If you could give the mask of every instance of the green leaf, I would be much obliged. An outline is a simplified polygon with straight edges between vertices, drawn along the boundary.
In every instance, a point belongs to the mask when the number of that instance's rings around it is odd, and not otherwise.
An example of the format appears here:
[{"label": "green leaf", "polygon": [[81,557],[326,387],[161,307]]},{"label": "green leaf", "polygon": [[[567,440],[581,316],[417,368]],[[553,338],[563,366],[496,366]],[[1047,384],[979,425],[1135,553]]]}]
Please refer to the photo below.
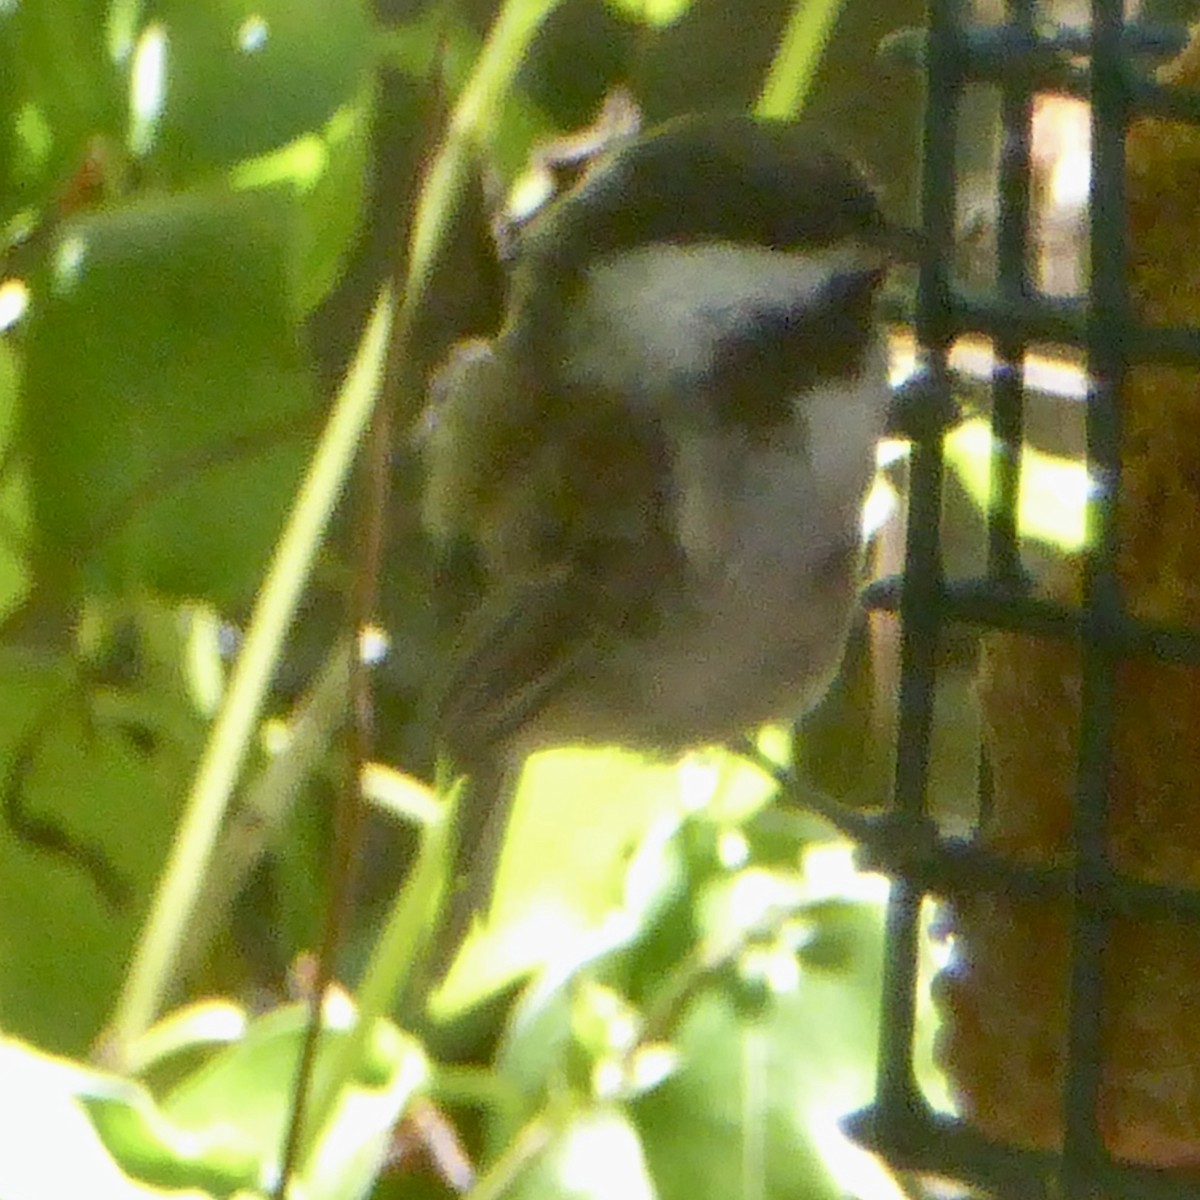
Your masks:
[{"label": "green leaf", "polygon": [[[177,1084],[160,1103],[142,1086],[62,1062],[51,1065],[21,1047],[23,1076],[1,1074],[0,1105],[9,1099],[10,1081],[38,1083],[44,1092],[51,1080],[63,1098],[77,1097],[91,1118],[91,1127],[77,1135],[82,1142],[100,1142],[124,1172],[125,1190],[104,1193],[115,1197],[157,1195],[156,1189],[198,1188],[222,1198],[243,1189],[264,1193],[277,1181],[284,1134],[290,1115],[297,1067],[308,1020],[307,1004],[290,1004],[251,1023],[243,1038]],[[417,1043],[389,1024],[381,1022],[371,1043],[373,1077],[349,1087],[303,1181],[304,1195],[319,1200],[365,1195],[372,1182],[392,1127],[428,1073],[425,1057]],[[89,1174],[76,1189],[14,1193],[3,1186],[10,1155],[0,1155],[0,1193],[8,1200],[78,1194],[97,1195],[94,1184],[103,1181],[106,1156],[89,1156]],[[316,1061],[318,1074],[325,1068],[331,1044],[342,1036],[355,1014],[344,994],[333,994],[325,1005],[326,1033]],[[4,1062],[10,1044],[0,1041],[0,1063]],[[9,1125],[0,1126],[0,1145]]]},{"label": "green leaf", "polygon": [[91,1200],[148,1200],[168,1194],[130,1179],[111,1157],[80,1102],[80,1097],[108,1097],[111,1103],[136,1104],[142,1092],[135,1085],[64,1059],[54,1058],[19,1040],[0,1037],[0,1195],[6,1200],[60,1200],[64,1197],[87,1197]]},{"label": "green leaf", "polygon": [[[177,1086],[161,1103],[163,1115],[183,1129],[202,1130],[228,1122],[251,1144],[267,1178],[277,1178],[284,1137],[291,1114],[299,1059],[309,1015],[307,1004],[293,1004],[277,1009],[252,1023],[244,1040],[216,1054],[209,1063]],[[366,1074],[344,1092],[331,1125],[324,1132],[309,1172],[304,1176],[304,1194],[314,1200],[364,1195],[377,1171],[392,1128],[415,1092],[427,1082],[428,1064],[420,1044],[388,1022],[380,1022],[370,1042]],[[355,1013],[345,995],[334,992],[326,999],[325,1030],[314,1068],[313,1087],[318,1088]]]},{"label": "green leaf", "polygon": [[0,12],[0,229],[4,228],[12,214],[20,207],[21,200],[17,193],[19,164],[18,159],[19,143],[18,120],[23,98],[18,83],[18,66],[16,40],[14,30],[15,12],[10,9]]},{"label": "green leaf", "polygon": [[518,1179],[510,1194],[520,1200],[654,1200],[658,1194],[649,1173],[638,1133],[625,1112],[618,1108],[583,1109],[572,1116],[537,1162]]},{"label": "green leaf", "polygon": [[261,1192],[271,1186],[256,1146],[229,1122],[215,1122],[200,1132],[182,1128],[164,1118],[144,1089],[130,1087],[125,1094],[86,1097],[83,1103],[102,1142],[129,1176],[149,1186],[166,1189],[197,1188],[222,1199],[242,1190]]},{"label": "green leaf", "polygon": [[276,151],[242,163],[231,173],[236,188],[257,188],[287,183],[294,187],[300,210],[297,305],[305,313],[317,304],[336,282],[345,255],[360,224],[368,167],[371,103],[367,100],[340,108],[321,131],[306,134]]},{"label": "green leaf", "polygon": [[568,749],[536,755],[528,762],[506,836],[490,914],[469,939],[432,1004],[437,1018],[445,1019],[491,995],[537,967],[552,963],[561,971],[633,939],[679,883],[676,849],[668,844],[686,814],[702,810],[714,823],[733,824],[760,810],[775,788],[763,773],[735,755],[714,749],[692,755],[679,765],[654,764],[635,754],[617,751]]},{"label": "green leaf", "polygon": [[[798,986],[782,991],[767,990],[754,1008],[739,1004],[737,990],[721,986],[715,978],[697,995],[671,1040],[680,1053],[680,1069],[632,1106],[663,1200],[703,1195],[710,1200],[734,1200],[749,1195],[839,1198],[847,1194],[877,1195],[881,1170],[867,1154],[852,1147],[836,1128],[839,1117],[870,1100],[873,1093],[883,938],[882,906],[878,899],[853,903],[848,898],[860,885],[822,866],[828,878],[806,865],[810,898],[818,902],[817,927],[836,921],[841,944],[836,961],[818,968],[802,963]],[[816,857],[848,863],[848,856],[824,851]]]},{"label": "green leaf", "polygon": [[149,198],[66,224],[57,242],[49,275],[35,282],[29,322],[23,432],[36,525],[38,567],[59,581],[76,579],[82,566],[91,585],[107,589],[145,587],[228,606],[246,602],[276,537],[306,456],[305,433],[315,418],[312,381],[297,339],[291,291],[295,203],[285,191],[220,192]]},{"label": "green leaf", "polygon": [[110,1007],[128,958],[128,949],[173,833],[187,776],[200,747],[204,724],[183,688],[179,666],[182,634],[173,610],[137,611],[128,627],[133,635],[129,651],[112,660],[107,679],[95,678],[64,649],[39,651],[13,644],[0,647],[0,777],[5,789],[0,852],[0,1009],[10,1028],[55,1049],[80,1052],[93,1040]]},{"label": "green leaf", "polygon": [[159,22],[168,42],[166,102],[153,151],[154,160],[175,178],[194,179],[198,167],[228,165],[282,146],[304,133],[320,129],[340,106],[352,99],[371,60],[371,26],[362,0],[218,0],[204,5],[188,0],[156,0],[147,16]]},{"label": "green leaf", "polygon": [[210,1048],[240,1039],[246,1032],[248,1018],[244,1009],[228,1000],[210,998],[192,1003],[170,1013],[148,1030],[128,1052],[127,1062],[130,1073],[141,1074],[170,1057],[200,1048]]},{"label": "green leaf", "polygon": [[369,157],[373,102],[363,101],[339,110],[324,128],[321,135],[326,151],[326,166],[314,185],[302,198],[301,262],[298,304],[307,312],[319,302],[338,280],[345,255],[359,227],[365,195],[365,183],[371,166]]},{"label": "green leaf", "polygon": [[[612,944],[604,925],[621,905],[629,853],[656,823],[676,828],[684,811],[677,768],[649,765],[636,756],[615,751],[564,750],[535,756],[528,764],[514,808],[498,872],[494,900],[489,917],[473,934],[434,1000],[433,1009],[439,1018],[451,1017],[545,963],[565,959],[578,960],[580,955]],[[636,932],[636,925],[623,934],[627,937]]]},{"label": "green leaf", "polygon": [[855,968],[863,934],[861,906],[845,899],[831,899],[809,906],[804,913],[809,933],[799,950],[802,963],[807,969],[849,974]]},{"label": "green leaf", "polygon": [[[19,207],[41,205],[66,191],[70,180],[84,163],[89,145],[100,136],[117,142],[123,137],[127,111],[126,70],[110,56],[108,38],[109,0],[75,0],[71,4],[23,3],[3,6],[0,17],[0,117],[11,137],[15,128],[5,119],[10,111],[23,115],[16,132],[16,153],[6,156],[0,139],[0,186],[9,189],[0,199],[0,226]],[[28,139],[36,131],[36,147]]]}]

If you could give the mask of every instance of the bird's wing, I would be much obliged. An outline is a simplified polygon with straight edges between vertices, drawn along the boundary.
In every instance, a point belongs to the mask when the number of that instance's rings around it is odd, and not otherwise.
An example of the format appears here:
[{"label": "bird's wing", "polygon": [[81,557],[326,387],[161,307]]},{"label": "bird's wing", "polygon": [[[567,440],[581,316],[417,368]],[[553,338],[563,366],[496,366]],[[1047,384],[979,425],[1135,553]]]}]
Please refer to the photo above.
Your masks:
[{"label": "bird's wing", "polygon": [[442,692],[441,726],[452,753],[468,768],[473,757],[486,756],[531,725],[548,702],[568,686],[583,686],[596,663],[655,619],[659,600],[681,582],[684,566],[674,526],[673,505],[667,494],[672,475],[664,441],[656,423],[591,394],[573,396],[569,413],[558,399],[553,438],[534,448],[520,471],[512,473],[503,503],[491,508],[477,538],[483,568],[478,578],[479,600],[461,623]]},{"label": "bird's wing", "polygon": [[439,707],[440,724],[453,754],[468,768],[475,759],[508,742],[531,722],[557,690],[579,674],[603,647],[605,626],[625,620],[624,614],[610,610],[597,598],[595,581],[566,562],[537,579],[515,581],[487,595],[466,622],[457,643]]}]

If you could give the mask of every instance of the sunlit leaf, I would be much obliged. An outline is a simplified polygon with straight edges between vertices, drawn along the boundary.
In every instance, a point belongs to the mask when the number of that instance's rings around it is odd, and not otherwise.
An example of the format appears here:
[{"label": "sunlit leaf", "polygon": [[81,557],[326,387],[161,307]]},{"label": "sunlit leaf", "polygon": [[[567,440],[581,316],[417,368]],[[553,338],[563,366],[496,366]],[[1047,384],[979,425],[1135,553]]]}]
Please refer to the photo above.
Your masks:
[{"label": "sunlit leaf", "polygon": [[128,1048],[127,1059],[130,1073],[140,1074],[162,1060],[189,1050],[234,1042],[245,1035],[248,1018],[244,1009],[233,1002],[211,997],[186,1006],[170,1013],[150,1029],[135,1045]]},{"label": "sunlit leaf", "polygon": [[319,131],[310,132],[279,149],[241,164],[233,171],[233,183],[239,188],[258,188],[289,184],[296,192],[300,216],[297,303],[302,312],[311,309],[336,282],[344,257],[359,226],[368,166],[370,103],[367,99],[341,107]]},{"label": "sunlit leaf", "polygon": [[[1085,462],[1047,454],[1026,446],[1022,451],[1018,513],[1018,530],[1021,535],[1067,552],[1081,549],[1085,543],[1086,508],[1091,486]],[[986,511],[990,498],[993,441],[988,424],[979,418],[964,423],[947,435],[945,445],[947,458],[976,504]]]},{"label": "sunlit leaf", "polygon": [[899,1198],[900,1193],[868,1155],[852,1146],[837,1129],[838,1118],[870,1100],[873,1089],[882,945],[881,908],[875,903],[856,905],[855,927],[837,972],[802,969],[798,988],[766,995],[764,1003],[744,1012],[729,992],[714,986],[699,994],[672,1038],[680,1056],[679,1069],[633,1105],[651,1170],[664,1200],[682,1200],[700,1194],[712,1200],[736,1200],[747,1195],[803,1196],[815,1200],[852,1195]]},{"label": "sunlit leaf", "polygon": [[691,8],[692,0],[607,0],[612,7],[623,14],[653,27],[661,28],[671,25],[682,17]]},{"label": "sunlit leaf", "polygon": [[637,1131],[624,1112],[615,1107],[581,1111],[570,1120],[533,1167],[518,1179],[510,1195],[523,1200],[654,1200],[658,1193],[650,1176]]},{"label": "sunlit leaf", "polygon": [[[204,1188],[218,1195],[227,1195],[237,1187],[269,1189],[278,1177],[284,1136],[291,1112],[292,1088],[308,1017],[308,1005],[293,1004],[267,1014],[250,1025],[243,1039],[221,1051],[156,1104],[145,1092],[90,1099],[87,1106],[111,1153],[133,1177],[155,1183]],[[391,1129],[426,1076],[426,1059],[416,1042],[389,1024],[380,1024],[371,1043],[370,1075],[347,1090],[303,1182],[305,1196],[319,1198],[364,1195],[375,1175]],[[337,993],[326,1004],[327,1033],[316,1061],[317,1078],[325,1070],[332,1045],[353,1018],[353,1008]]]},{"label": "sunlit leaf", "polygon": [[151,1187],[167,1189],[200,1189],[216,1197],[228,1197],[240,1190],[263,1191],[271,1185],[256,1147],[233,1123],[214,1121],[201,1131],[184,1128],[165,1118],[144,1089],[132,1085],[118,1093],[84,1097],[85,1107],[102,1142],[130,1177]]},{"label": "sunlit leaf", "polygon": [[527,766],[504,848],[490,918],[468,943],[437,998],[437,1012],[447,1016],[495,992],[534,967],[559,957],[573,958],[623,935],[618,931],[604,929],[606,921],[622,906],[622,868],[631,851],[655,822],[666,821],[674,828],[685,812],[676,768],[646,765],[639,757],[614,751],[565,750],[536,756]]},{"label": "sunlit leaf", "polygon": [[696,913],[699,930],[714,955],[720,954],[723,948],[763,935],[787,913],[799,907],[804,897],[803,883],[798,874],[751,867],[716,879],[702,894]]},{"label": "sunlit leaf", "polygon": [[[92,1200],[149,1200],[169,1194],[164,1190],[137,1182],[124,1173],[108,1152],[80,1102],[81,1097],[106,1097],[115,1102],[133,1105],[141,1092],[134,1085],[67,1060],[50,1056],[21,1041],[0,1037],[0,1194],[7,1200],[59,1200],[63,1197],[85,1196]],[[168,1193],[180,1200],[188,1197],[200,1200],[199,1192],[181,1193],[173,1190]]]}]

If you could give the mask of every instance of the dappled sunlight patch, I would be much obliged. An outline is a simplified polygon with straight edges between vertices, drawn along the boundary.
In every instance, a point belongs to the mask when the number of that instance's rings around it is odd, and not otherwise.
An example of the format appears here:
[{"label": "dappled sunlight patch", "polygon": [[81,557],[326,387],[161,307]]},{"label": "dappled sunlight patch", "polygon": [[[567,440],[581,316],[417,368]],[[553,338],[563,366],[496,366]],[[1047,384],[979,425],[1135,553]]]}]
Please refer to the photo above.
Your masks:
[{"label": "dappled sunlight patch", "polygon": [[130,72],[130,115],[129,146],[134,156],[143,157],[153,148],[166,103],[168,81],[169,41],[165,25],[154,21],[144,29],[135,45]]},{"label": "dappled sunlight patch", "polygon": [[83,237],[77,234],[70,234],[59,242],[54,255],[52,268],[56,292],[61,295],[71,291],[81,278],[85,263],[87,243]]},{"label": "dappled sunlight patch", "polygon": [[0,332],[7,330],[17,323],[26,312],[29,301],[29,291],[23,280],[7,280],[0,284]]},{"label": "dappled sunlight patch", "polygon": [[[1045,453],[1027,446],[1021,452],[1018,528],[1021,535],[1067,552],[1081,549],[1085,541],[1087,503],[1095,485],[1083,461]],[[989,426],[981,418],[965,422],[946,436],[947,457],[975,503],[985,510],[990,502],[994,442]]]},{"label": "dappled sunlight patch", "polygon": [[266,46],[269,36],[269,24],[260,14],[252,14],[241,23],[235,34],[235,44],[239,50],[248,54],[257,52]]}]

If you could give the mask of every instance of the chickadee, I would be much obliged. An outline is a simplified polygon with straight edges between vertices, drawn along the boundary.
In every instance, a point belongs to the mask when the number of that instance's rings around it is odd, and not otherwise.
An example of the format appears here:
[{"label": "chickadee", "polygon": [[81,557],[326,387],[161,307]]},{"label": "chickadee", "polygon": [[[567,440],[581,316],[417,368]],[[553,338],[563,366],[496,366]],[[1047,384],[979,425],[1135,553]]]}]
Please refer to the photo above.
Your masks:
[{"label": "chickadee", "polygon": [[838,667],[855,603],[861,558],[861,513],[889,403],[884,340],[872,314],[889,257],[890,231],[860,174],[795,125],[710,116],[679,119],[617,144],[569,191],[518,232],[505,322],[495,338],[460,344],[433,380],[427,426],[424,523],[445,554],[474,562],[475,581],[442,690],[438,719],[445,747],[471,783],[460,805],[459,859],[472,880],[451,902],[452,941],[487,898],[515,781],[527,754],[558,744],[615,744],[665,757],[738,736],[768,721],[797,717],[820,698]]}]

